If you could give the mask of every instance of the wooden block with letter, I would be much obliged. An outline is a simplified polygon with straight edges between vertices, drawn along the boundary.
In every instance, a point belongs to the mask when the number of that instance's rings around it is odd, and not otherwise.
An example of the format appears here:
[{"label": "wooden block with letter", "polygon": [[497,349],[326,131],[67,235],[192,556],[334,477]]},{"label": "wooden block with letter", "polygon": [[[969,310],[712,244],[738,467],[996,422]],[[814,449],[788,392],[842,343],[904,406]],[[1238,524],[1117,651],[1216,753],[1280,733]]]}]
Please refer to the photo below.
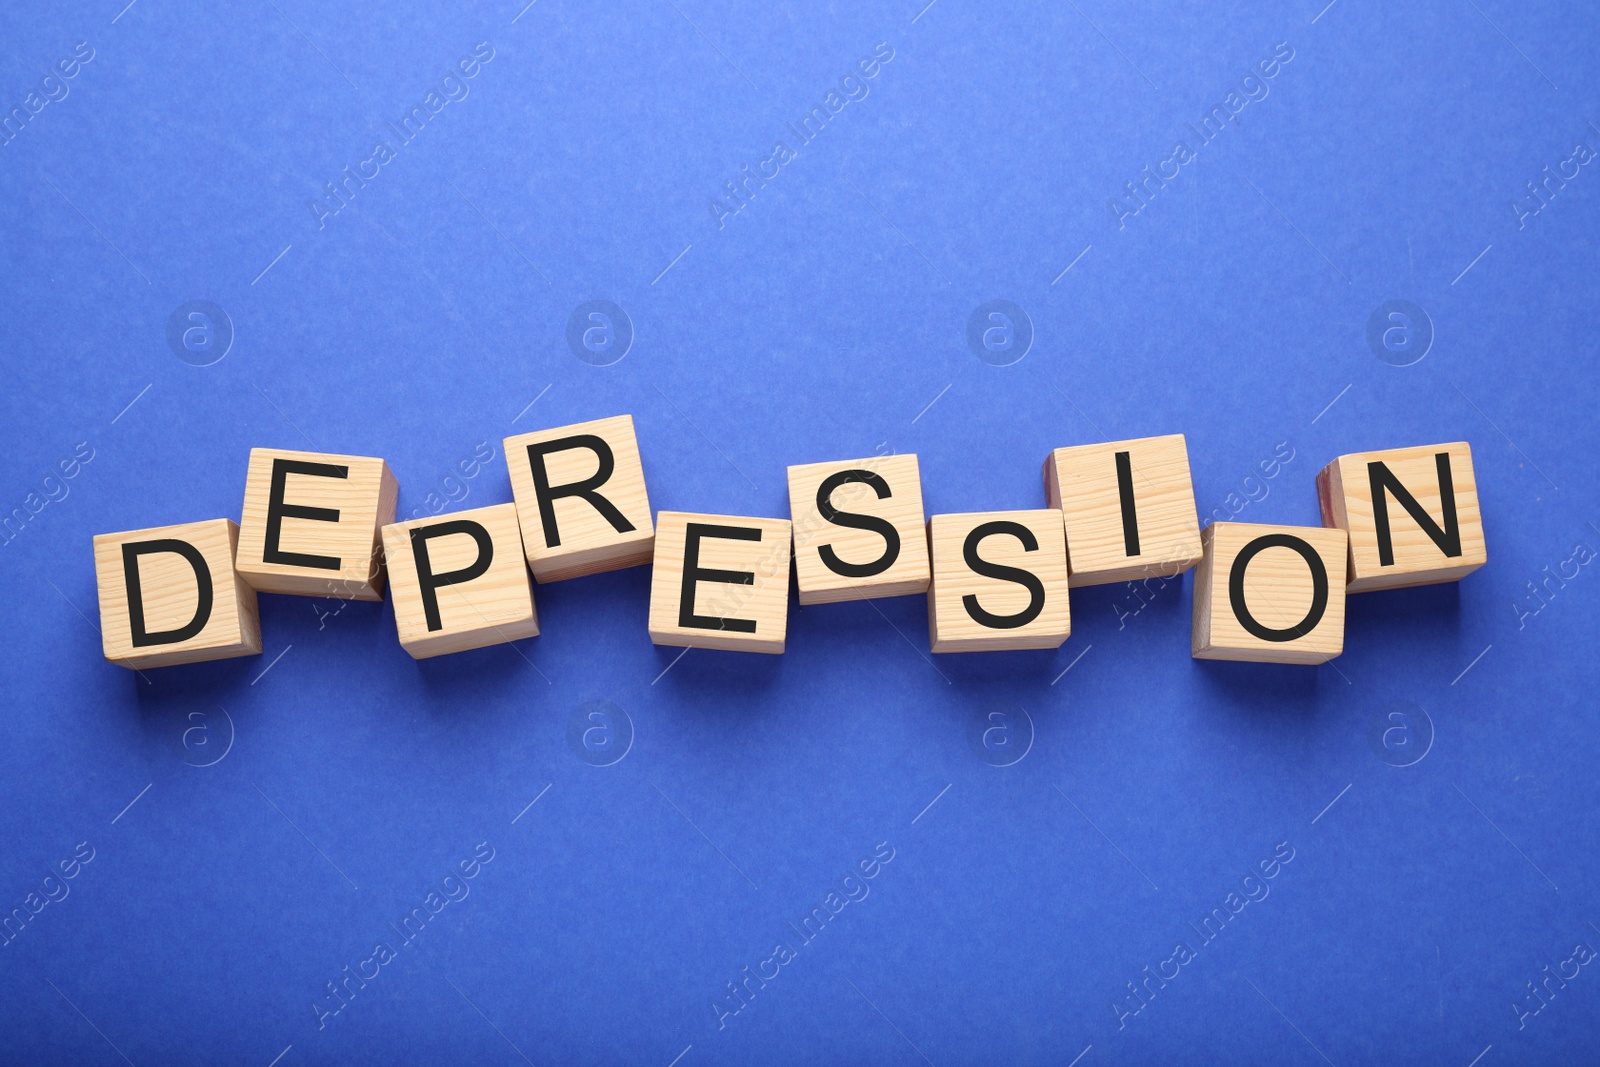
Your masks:
[{"label": "wooden block with letter", "polygon": [[125,667],[140,669],[259,654],[262,646],[255,591],[236,575],[234,564],[240,529],[229,519],[216,520],[94,536],[94,551],[104,655],[107,660]]},{"label": "wooden block with letter", "polygon": [[934,515],[927,526],[933,575],[928,596],[931,648],[934,653],[1059,647],[1071,633],[1067,556],[1060,511],[1032,510]]},{"label": "wooden block with letter", "polygon": [[875,457],[870,459],[789,466],[788,476],[799,600],[802,605],[923,593],[929,588],[930,574],[918,461],[914,454]]},{"label": "wooden block with letter", "polygon": [[632,416],[624,415],[513,436],[503,441],[528,564],[541,584],[651,562],[654,549],[654,528]]},{"label": "wooden block with letter", "polygon": [[240,532],[237,570],[256,591],[370,601],[382,600],[385,586],[380,530],[394,521],[398,497],[398,481],[383,459],[260,448],[250,454]]},{"label": "wooden block with letter", "polygon": [[1195,573],[1193,596],[1192,656],[1198,659],[1318,664],[1338,656],[1344,647],[1345,591],[1341,579],[1347,547],[1344,531],[1336,529],[1222,522],[1209,525],[1202,533],[1204,556]]},{"label": "wooden block with letter", "polygon": [[1323,524],[1344,530],[1349,534],[1348,593],[1455,581],[1487,563],[1487,558],[1470,448],[1466,441],[1445,444],[1351,454],[1338,457],[1319,473],[1317,481]]},{"label": "wooden block with letter", "polygon": [[1115,583],[1157,576],[1172,577],[1193,567],[1201,558],[1200,535],[1185,436],[1177,434],[1057,449],[1046,458],[1043,471],[1048,503],[1061,511],[1066,532],[1070,585],[1074,587]]},{"label": "wooden block with letter", "polygon": [[663,511],[656,516],[656,539],[648,623],[650,638],[655,644],[782,654],[786,635],[792,523],[783,519],[734,517]]},{"label": "wooden block with letter", "polygon": [[382,534],[400,643],[412,657],[419,659],[519,640],[539,634],[531,583],[522,550],[515,505],[502,504],[384,526]]}]

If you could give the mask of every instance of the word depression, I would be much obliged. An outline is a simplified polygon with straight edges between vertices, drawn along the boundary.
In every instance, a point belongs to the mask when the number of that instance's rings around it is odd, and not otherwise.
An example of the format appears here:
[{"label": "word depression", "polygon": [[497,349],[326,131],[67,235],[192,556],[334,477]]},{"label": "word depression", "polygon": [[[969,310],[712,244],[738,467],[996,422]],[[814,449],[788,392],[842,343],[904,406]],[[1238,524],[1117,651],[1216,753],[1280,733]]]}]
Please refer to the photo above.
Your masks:
[{"label": "word depression", "polygon": [[910,594],[927,596],[932,652],[1058,648],[1070,635],[1069,588],[1178,575],[1195,568],[1192,651],[1195,658],[1316,664],[1343,650],[1345,594],[1458,580],[1487,561],[1470,448],[1461,442],[1340,456],[1317,476],[1322,528],[1221,522],[1199,529],[1185,438],[1179,434],[1055,449],[1043,463],[1047,508],[924,516],[917,456],[895,455],[788,467],[791,518],[756,518],[664,511],[652,515],[632,417],[625,415],[509,437],[504,443],[514,502],[395,522],[399,483],[383,459],[256,448],[250,454],[240,523],[223,518],[93,538],[105,658],[138,669],[261,653],[257,592],[377,601],[391,590],[400,644],[418,659],[527,638],[539,633],[530,574],[540,584],[653,563],[647,632],[656,644],[773,653],[784,652],[792,564],[802,605]]}]

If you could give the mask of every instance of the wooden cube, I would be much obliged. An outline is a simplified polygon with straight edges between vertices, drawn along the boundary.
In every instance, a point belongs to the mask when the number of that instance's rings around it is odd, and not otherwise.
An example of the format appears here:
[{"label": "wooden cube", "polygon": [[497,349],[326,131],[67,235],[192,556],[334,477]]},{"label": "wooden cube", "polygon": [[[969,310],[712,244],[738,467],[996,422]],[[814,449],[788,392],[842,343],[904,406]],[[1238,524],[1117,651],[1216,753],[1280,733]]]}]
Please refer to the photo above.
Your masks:
[{"label": "wooden cube", "polygon": [[395,520],[399,482],[383,459],[255,447],[250,454],[240,532],[237,571],[256,591],[368,601],[382,601],[385,585],[380,530]]},{"label": "wooden cube", "polygon": [[1070,585],[1074,587],[1131,581],[1156,576],[1173,577],[1193,567],[1201,557],[1200,535],[1185,436],[1176,434],[1131,440],[1058,448],[1047,457],[1043,469],[1048,505],[1061,510],[1066,532]]},{"label": "wooden cube", "polygon": [[925,593],[931,581],[917,456],[909,454],[789,466],[788,477],[799,600],[804,605]]},{"label": "wooden cube", "polygon": [[654,553],[654,528],[632,416],[624,415],[508,437],[503,442],[520,524],[525,556],[538,582],[544,583],[649,563]]},{"label": "wooden cube", "polygon": [[412,657],[419,659],[519,640],[539,634],[531,583],[522,552],[516,506],[508,503],[384,526],[382,534],[400,643]]},{"label": "wooden cube", "polygon": [[1199,659],[1319,664],[1343,652],[1345,593],[1340,577],[1348,544],[1343,530],[1324,528],[1221,522],[1211,524],[1202,532],[1203,558],[1196,570],[1193,593],[1192,656]]},{"label": "wooden cube", "polygon": [[259,654],[262,644],[255,591],[236,574],[234,563],[240,530],[230,519],[217,519],[185,524],[94,536],[93,540],[104,656],[109,661],[133,670]]},{"label": "wooden cube", "polygon": [[928,597],[931,648],[934,653],[1059,647],[1071,633],[1067,555],[1060,511],[1030,510],[934,515],[927,526],[933,576]]},{"label": "wooden cube", "polygon": [[788,520],[684,513],[663,511],[656,516],[656,538],[648,625],[650,638],[655,644],[778,654],[785,650],[791,546],[791,524]]},{"label": "wooden cube", "polygon": [[1323,525],[1342,529],[1349,534],[1348,593],[1456,581],[1485,564],[1487,558],[1470,448],[1465,441],[1444,444],[1351,454],[1338,457],[1319,473],[1317,480]]}]

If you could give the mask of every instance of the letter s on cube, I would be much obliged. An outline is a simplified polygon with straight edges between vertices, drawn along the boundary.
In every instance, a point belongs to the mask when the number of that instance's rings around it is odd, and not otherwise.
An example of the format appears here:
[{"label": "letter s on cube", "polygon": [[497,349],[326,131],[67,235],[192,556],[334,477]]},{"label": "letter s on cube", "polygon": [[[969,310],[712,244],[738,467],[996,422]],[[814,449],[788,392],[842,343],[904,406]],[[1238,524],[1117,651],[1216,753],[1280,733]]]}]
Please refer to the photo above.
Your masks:
[{"label": "letter s on cube", "polygon": [[927,524],[932,564],[932,579],[928,596],[931,649],[934,653],[1059,647],[1071,633],[1066,540],[1060,511],[1053,509],[935,515]]},{"label": "letter s on cube", "polygon": [[849,461],[810,463],[787,468],[799,601],[804,605],[925,593],[929,587],[930,571],[918,461],[914,453]]}]

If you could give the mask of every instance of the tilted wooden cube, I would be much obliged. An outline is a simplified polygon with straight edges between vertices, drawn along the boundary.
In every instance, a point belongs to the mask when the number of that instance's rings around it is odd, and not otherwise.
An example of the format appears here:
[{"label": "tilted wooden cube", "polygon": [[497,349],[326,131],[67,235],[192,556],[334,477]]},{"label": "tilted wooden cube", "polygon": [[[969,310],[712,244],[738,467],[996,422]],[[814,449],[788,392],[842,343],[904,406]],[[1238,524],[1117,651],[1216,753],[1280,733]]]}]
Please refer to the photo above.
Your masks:
[{"label": "tilted wooden cube", "polygon": [[1338,457],[1318,474],[1317,482],[1323,525],[1343,529],[1349,536],[1347,591],[1351,593],[1456,581],[1488,562],[1470,448],[1465,441],[1444,444],[1350,454]]},{"label": "tilted wooden cube", "polygon": [[141,669],[260,654],[262,645],[255,591],[236,575],[234,563],[240,528],[227,518],[94,536],[94,551],[104,658],[123,667]]},{"label": "tilted wooden cube", "polygon": [[649,563],[654,553],[654,528],[632,416],[624,415],[507,437],[504,444],[525,554],[536,579],[544,583]]},{"label": "tilted wooden cube", "polygon": [[380,530],[395,520],[399,483],[383,459],[255,447],[250,454],[240,532],[237,571],[256,591],[366,601],[381,601],[385,586]]},{"label": "tilted wooden cube", "polygon": [[658,514],[649,613],[649,634],[654,644],[777,654],[785,651],[792,526],[788,520],[699,514],[663,511]]},{"label": "tilted wooden cube", "polygon": [[1048,503],[1061,511],[1066,532],[1070,584],[1074,587],[1115,583],[1157,576],[1172,577],[1193,567],[1201,557],[1200,535],[1185,436],[1177,434],[1054,449],[1044,463],[1044,478]]},{"label": "tilted wooden cube", "polygon": [[1224,522],[1210,524],[1202,533],[1204,555],[1195,572],[1193,595],[1192,656],[1201,659],[1308,664],[1323,663],[1343,652],[1346,591],[1341,580],[1347,547],[1344,531],[1335,529]]},{"label": "tilted wooden cube", "polygon": [[531,582],[523,555],[515,505],[502,504],[384,526],[382,532],[399,639],[406,652],[419,659],[519,640],[539,634]]},{"label": "tilted wooden cube", "polygon": [[1066,547],[1060,511],[1050,509],[934,515],[927,526],[933,575],[928,596],[931,650],[935,653],[1059,647],[1070,635],[1071,627]]},{"label": "tilted wooden cube", "polygon": [[908,454],[789,466],[788,477],[799,601],[804,605],[925,593],[931,579],[917,456]]}]

